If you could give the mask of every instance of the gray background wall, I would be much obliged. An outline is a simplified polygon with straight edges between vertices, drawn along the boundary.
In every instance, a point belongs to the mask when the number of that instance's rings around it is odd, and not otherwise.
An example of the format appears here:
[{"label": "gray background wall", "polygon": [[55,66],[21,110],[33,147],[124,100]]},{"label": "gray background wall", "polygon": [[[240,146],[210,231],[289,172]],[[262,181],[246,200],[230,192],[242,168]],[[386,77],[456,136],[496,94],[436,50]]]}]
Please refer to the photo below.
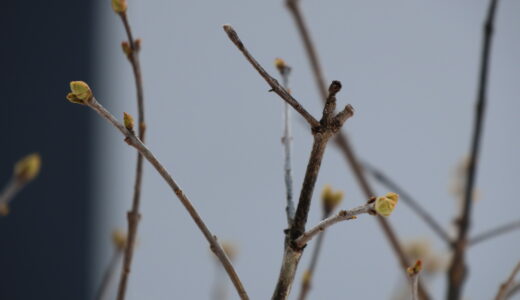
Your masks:
[{"label": "gray background wall", "polygon": [[[232,24],[256,58],[274,74],[273,58],[282,57],[292,66],[291,85],[294,94],[315,116],[321,112],[321,105],[300,40],[292,20],[281,1],[129,1],[129,15],[136,35],[143,38],[142,57],[148,124],[148,145],[178,181],[215,234],[238,245],[237,270],[253,299],[270,298],[279,271],[285,222],[282,169],[281,118],[282,103],[231,44],[221,28],[224,23]],[[332,1],[303,1],[302,6],[321,57],[327,80],[342,80],[344,87],[338,102],[353,104],[357,114],[345,125],[359,156],[384,170],[418,199],[439,220],[449,228],[458,205],[449,190],[454,168],[467,153],[475,100],[482,25],[488,1]],[[520,2],[500,1],[492,55],[488,108],[477,184],[481,195],[473,213],[474,233],[518,218],[517,186],[519,181],[520,161],[516,156],[519,147],[520,71],[518,56],[520,52]],[[139,242],[129,288],[129,299],[208,299],[214,278],[215,264],[205,241],[168,187],[150,166],[146,164]],[[367,215],[357,220],[336,226],[328,232],[311,297],[315,299],[335,299],[349,297],[356,299],[387,299],[401,279],[401,273],[392,252],[374,220]],[[95,268],[92,285],[97,286],[100,273],[110,254],[109,234],[114,227],[126,228],[125,212],[130,206],[135,155],[112,127],[98,117],[95,135],[102,141],[91,146],[97,161],[93,188],[97,205],[93,241]],[[120,41],[124,39],[124,29],[106,1],[99,1],[96,17],[97,38],[93,46],[97,58],[97,76],[92,85],[100,101],[120,118],[124,111],[135,114],[135,94],[130,67],[120,50]],[[519,236],[518,231],[473,248],[469,251],[470,276],[465,289],[466,299],[490,299],[518,258]],[[364,200],[340,153],[333,147],[328,147],[316,189],[327,183],[345,191],[344,209],[361,204]],[[428,235],[438,253],[446,252],[441,242],[404,204],[389,218],[403,241]],[[311,136],[299,118],[294,116],[294,169],[295,189],[299,190],[310,150]],[[445,277],[441,275],[434,279],[431,289],[435,299],[444,296]],[[320,211],[317,191],[309,219],[311,224],[318,221]],[[309,250],[300,265],[300,272],[308,264]],[[378,187],[379,194],[388,191]]]}]

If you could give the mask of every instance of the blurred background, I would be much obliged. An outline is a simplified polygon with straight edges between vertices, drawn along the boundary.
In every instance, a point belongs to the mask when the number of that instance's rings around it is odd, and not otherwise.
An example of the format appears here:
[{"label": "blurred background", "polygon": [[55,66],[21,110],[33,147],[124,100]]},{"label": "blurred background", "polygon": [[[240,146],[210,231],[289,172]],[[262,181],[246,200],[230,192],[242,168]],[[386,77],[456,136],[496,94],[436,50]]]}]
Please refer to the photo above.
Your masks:
[{"label": "blurred background", "polygon": [[[88,81],[98,100],[121,120],[124,111],[137,116],[132,71],[119,45],[126,37],[121,23],[107,1],[54,1],[1,2],[0,23],[4,39],[0,51],[2,100],[0,104],[2,138],[0,186],[9,180],[14,162],[30,152],[41,152],[43,164],[40,176],[19,194],[12,204],[10,216],[0,218],[0,299],[92,299],[113,251],[111,236],[114,229],[126,230],[126,211],[130,208],[136,155],[113,127],[84,106],[70,104],[65,98],[70,80]],[[236,247],[235,267],[252,299],[270,298],[279,272],[286,224],[283,172],[282,103],[226,37],[221,25],[230,22],[251,52],[273,76],[277,73],[272,61],[280,56],[292,67],[290,86],[295,97],[316,117],[323,108],[296,27],[282,1],[146,1],[128,0],[128,14],[135,36],[142,38],[141,62],[143,70],[147,124],[147,144],[182,187],[215,235]],[[461,205],[455,188],[462,179],[456,170],[468,155],[476,95],[482,27],[488,4],[485,0],[441,1],[329,1],[301,1],[302,8],[318,50],[327,80],[341,80],[344,89],[338,94],[339,105],[352,104],[357,114],[344,126],[360,159],[378,167],[413,195],[453,235],[453,220]],[[128,289],[128,299],[213,299],[215,286],[223,276],[204,239],[174,195],[149,164],[145,168],[138,242]],[[519,145],[520,45],[520,1],[499,1],[491,61],[488,101],[477,181],[478,199],[474,207],[472,235],[518,219],[517,185],[520,179]],[[403,274],[375,219],[363,215],[355,221],[337,225],[328,230],[309,299],[392,299],[405,289]],[[465,299],[491,299],[519,258],[520,230],[471,247],[468,253],[470,268],[465,290]],[[444,243],[402,202],[389,219],[403,244],[429,248],[439,268],[424,278],[434,299],[444,298],[445,280],[444,268],[449,258]],[[321,217],[319,194],[325,183],[346,193],[341,208],[351,208],[366,202],[341,153],[331,143],[325,154],[308,222],[314,225]],[[293,113],[293,170],[295,195],[299,193],[312,142],[311,134],[300,117]],[[314,245],[311,241],[300,265],[292,295],[294,299]],[[119,271],[109,290],[109,300],[114,298]],[[237,298],[231,284],[228,288],[229,299]],[[374,182],[380,195],[390,191]]]}]

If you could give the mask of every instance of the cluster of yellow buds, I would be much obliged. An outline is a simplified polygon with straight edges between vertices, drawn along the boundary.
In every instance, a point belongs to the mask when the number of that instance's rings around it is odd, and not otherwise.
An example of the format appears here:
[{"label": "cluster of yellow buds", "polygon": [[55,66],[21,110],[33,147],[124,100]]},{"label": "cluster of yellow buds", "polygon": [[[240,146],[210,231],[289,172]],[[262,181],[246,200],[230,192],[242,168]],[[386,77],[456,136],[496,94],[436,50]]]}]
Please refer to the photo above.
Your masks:
[{"label": "cluster of yellow buds", "polygon": [[396,206],[399,198],[399,195],[395,193],[391,192],[389,193],[388,193],[384,196],[377,197],[375,201],[375,209],[378,214],[386,217],[390,215],[392,213]]}]

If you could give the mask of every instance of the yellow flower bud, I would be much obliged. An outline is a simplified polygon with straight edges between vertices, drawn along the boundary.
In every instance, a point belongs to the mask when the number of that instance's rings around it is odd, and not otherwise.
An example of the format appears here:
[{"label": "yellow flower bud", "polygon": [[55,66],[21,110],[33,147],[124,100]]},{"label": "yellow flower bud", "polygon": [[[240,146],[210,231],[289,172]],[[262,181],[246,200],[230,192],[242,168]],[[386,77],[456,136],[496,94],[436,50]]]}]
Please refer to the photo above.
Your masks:
[{"label": "yellow flower bud", "polygon": [[407,268],[407,273],[411,276],[418,274],[422,269],[422,262],[421,260],[417,260],[414,266]]},{"label": "yellow flower bud", "polygon": [[307,270],[303,273],[302,280],[302,285],[306,285],[310,284],[310,283],[312,279],[312,273],[308,270]]},{"label": "yellow flower bud", "polygon": [[343,192],[341,191],[333,191],[331,186],[329,185],[325,185],[322,191],[322,196],[321,194],[322,202],[322,206],[324,211],[326,215],[328,215],[333,212],[336,207],[340,204],[343,198]]},{"label": "yellow flower bud", "polygon": [[14,177],[19,181],[25,183],[30,181],[34,179],[38,174],[40,170],[41,166],[41,157],[37,152],[32,154],[28,155],[23,158],[16,163],[14,167]]},{"label": "yellow flower bud", "polygon": [[112,7],[114,11],[114,12],[119,13],[125,13],[127,9],[127,4],[126,0],[112,0]]},{"label": "yellow flower bud", "polygon": [[132,116],[129,114],[125,112],[124,113],[124,124],[125,128],[129,130],[129,131],[133,131],[134,124],[134,120]]},{"label": "yellow flower bud", "polygon": [[284,60],[280,58],[276,58],[274,63],[276,68],[280,71],[278,72],[283,72],[287,66]]},{"label": "yellow flower bud", "polygon": [[91,100],[93,96],[90,87],[85,82],[81,81],[71,81],[70,84],[71,93],[68,94],[66,98],[73,103],[84,104],[86,100],[87,102]]},{"label": "yellow flower bud", "polygon": [[375,205],[375,209],[378,214],[386,217],[390,215],[392,213],[396,206],[398,201],[399,196],[395,193],[388,193],[384,196],[381,196],[376,198]]},{"label": "yellow flower bud", "polygon": [[229,242],[223,242],[222,244],[222,248],[225,253],[230,260],[233,261],[235,258],[237,254],[237,248],[233,243]]},{"label": "yellow flower bud", "polygon": [[120,230],[114,230],[112,234],[112,241],[115,247],[120,251],[124,251],[127,241],[127,235],[123,232]]},{"label": "yellow flower bud", "polygon": [[10,210],[9,211],[9,207],[7,203],[0,203],[0,216],[4,216],[8,215]]}]

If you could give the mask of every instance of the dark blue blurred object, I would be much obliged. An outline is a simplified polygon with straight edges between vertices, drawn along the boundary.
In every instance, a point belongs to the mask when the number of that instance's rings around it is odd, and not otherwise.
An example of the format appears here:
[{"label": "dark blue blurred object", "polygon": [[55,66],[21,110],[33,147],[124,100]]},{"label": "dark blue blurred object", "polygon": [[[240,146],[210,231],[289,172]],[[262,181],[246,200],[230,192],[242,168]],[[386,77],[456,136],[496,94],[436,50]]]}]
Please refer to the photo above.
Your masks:
[{"label": "dark blue blurred object", "polygon": [[0,189],[7,182],[11,175],[13,164],[24,155],[34,152],[40,152],[42,157],[42,169],[38,178],[27,186],[12,202],[10,215],[0,218],[0,300],[52,299],[77,300],[87,299],[89,252],[88,220],[91,209],[89,198],[91,164],[89,151],[91,141],[90,112],[77,105],[70,104],[65,98],[70,80],[89,80],[92,76],[91,50],[93,6],[97,1],[57,0],[53,1],[2,1],[0,5],[0,77],[0,127],[2,135],[0,145]]}]

